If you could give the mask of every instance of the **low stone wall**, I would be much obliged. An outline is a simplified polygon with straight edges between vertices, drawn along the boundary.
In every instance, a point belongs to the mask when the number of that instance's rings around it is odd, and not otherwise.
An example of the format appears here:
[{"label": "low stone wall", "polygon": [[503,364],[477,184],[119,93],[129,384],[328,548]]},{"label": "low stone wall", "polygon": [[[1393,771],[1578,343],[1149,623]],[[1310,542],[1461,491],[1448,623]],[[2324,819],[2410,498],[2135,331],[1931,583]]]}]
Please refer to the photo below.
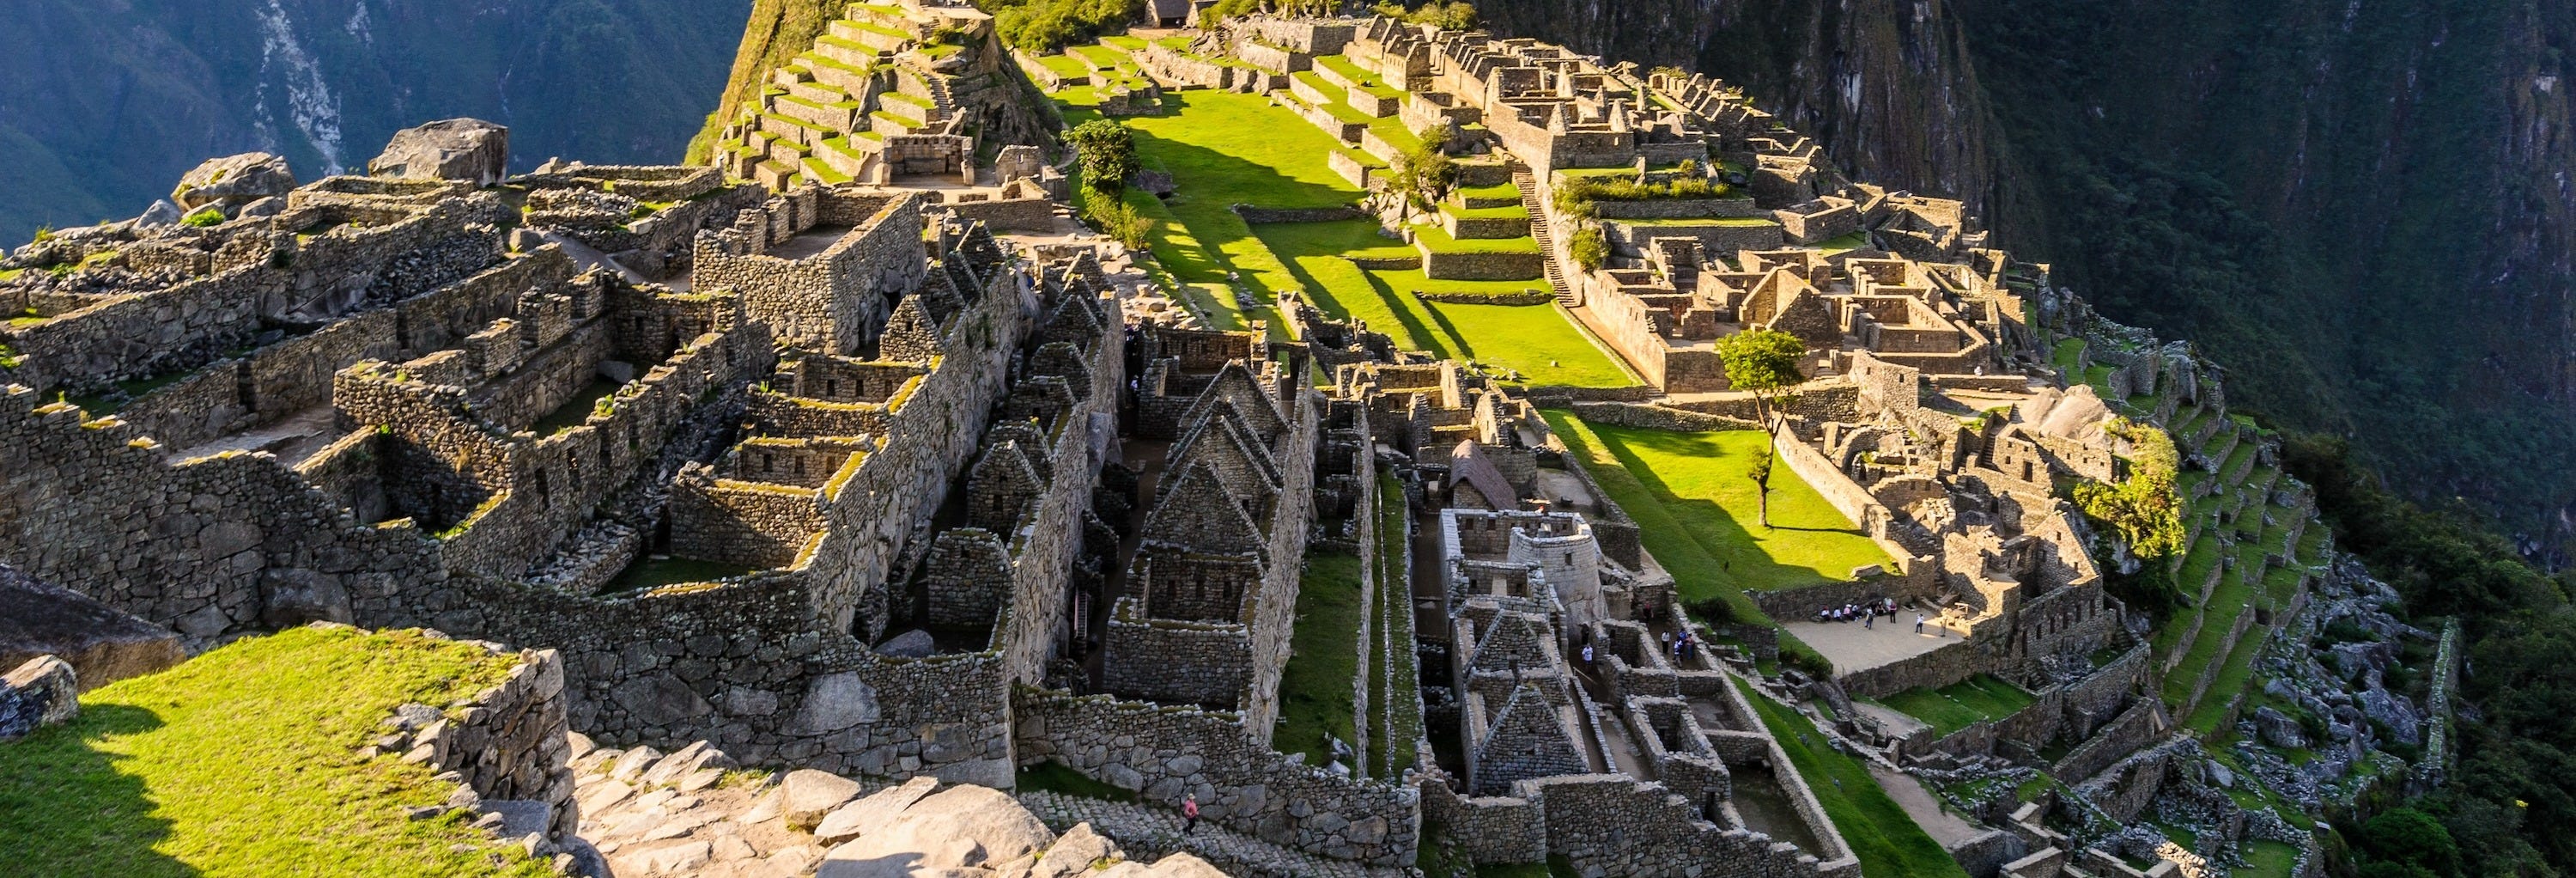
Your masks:
[{"label": "low stone wall", "polygon": [[1934,650],[1884,665],[1839,676],[1836,681],[1853,697],[1881,697],[1913,688],[1936,688],[1956,683],[1976,674],[1993,670],[1996,662],[1981,646],[1963,639]]},{"label": "low stone wall", "polygon": [[1018,686],[1012,698],[1017,721],[1014,737],[1023,766],[1051,759],[1097,780],[1139,792],[1155,804],[1177,808],[1185,796],[1196,795],[1204,819],[1269,842],[1335,858],[1394,868],[1414,863],[1421,821],[1420,790],[1384,781],[1354,781],[1293,760],[1254,741],[1237,719],[1225,714]]},{"label": "low stone wall", "polygon": [[1420,786],[1426,822],[1439,825],[1470,861],[1477,864],[1543,863],[1548,855],[1544,810],[1530,800],[1506,796],[1464,797],[1451,790],[1443,778],[1427,777]]},{"label": "low stone wall", "polygon": [[1364,190],[1373,189],[1373,178],[1379,169],[1362,161],[1348,153],[1337,150],[1327,156],[1328,167],[1341,177]]},{"label": "low stone wall", "polygon": [[1248,684],[1252,651],[1251,632],[1246,625],[1147,618],[1133,596],[1120,599],[1104,636],[1104,688],[1126,696],[1164,702],[1238,706]]},{"label": "low stone wall", "polygon": [[[1675,875],[1696,878],[1755,878],[1759,876],[1818,876],[1822,878],[1859,878],[1859,861],[1844,850],[1827,859],[1744,829],[1723,829],[1698,817],[1698,805],[1668,793],[1660,784],[1642,784],[1624,775],[1598,774],[1532,779],[1515,784],[1514,795],[1542,803],[1551,855],[1562,856],[1583,873],[1658,878]],[[1807,818],[1813,823],[1822,813]]]},{"label": "low stone wall", "polygon": [[2172,731],[2170,718],[2165,716],[2156,699],[2142,698],[2117,717],[2094,732],[2092,736],[2050,767],[2051,775],[2063,778],[2087,778],[2099,772],[2114,762]]},{"label": "low stone wall", "polygon": [[1750,218],[1764,215],[1749,197],[1723,199],[1679,199],[1597,200],[1593,202],[1596,216],[1605,220],[1637,219]]},{"label": "low stone wall", "polygon": [[1476,280],[1509,281],[1535,280],[1545,276],[1545,257],[1543,253],[1443,252],[1423,249],[1425,276],[1435,280]]},{"label": "low stone wall", "polygon": [[1700,413],[1661,405],[1618,402],[1578,402],[1573,406],[1579,417],[1590,422],[1637,428],[1685,432],[1701,432],[1760,429],[1758,422],[1725,415]]},{"label": "low stone wall", "polygon": [[1270,208],[1236,203],[1229,208],[1248,224],[1329,222],[1371,218],[1370,214],[1354,206],[1344,206],[1324,208]]},{"label": "low stone wall", "polygon": [[[549,838],[566,838],[578,832],[579,818],[573,774],[569,766],[568,722],[564,699],[565,673],[559,654],[553,650],[522,650],[504,682],[480,692],[463,704],[446,707],[447,716],[417,731],[414,746],[430,747],[429,763],[442,771],[456,771],[488,807],[496,801],[537,803],[545,805]],[[496,644],[483,644],[496,655],[505,650]]]},{"label": "low stone wall", "polygon": [[1555,299],[1553,292],[1537,289],[1532,289],[1513,293],[1475,293],[1456,291],[1411,291],[1411,294],[1427,302],[1516,306],[1537,306],[1551,304]]},{"label": "low stone wall", "polygon": [[1615,253],[1632,258],[1642,258],[1648,241],[1655,238],[1690,238],[1698,241],[1704,253],[1733,253],[1744,250],[1778,250],[1787,242],[1783,229],[1775,223],[1747,224],[1712,222],[1703,224],[1686,222],[1643,224],[1631,221],[1609,220],[1604,222],[1607,238]]}]

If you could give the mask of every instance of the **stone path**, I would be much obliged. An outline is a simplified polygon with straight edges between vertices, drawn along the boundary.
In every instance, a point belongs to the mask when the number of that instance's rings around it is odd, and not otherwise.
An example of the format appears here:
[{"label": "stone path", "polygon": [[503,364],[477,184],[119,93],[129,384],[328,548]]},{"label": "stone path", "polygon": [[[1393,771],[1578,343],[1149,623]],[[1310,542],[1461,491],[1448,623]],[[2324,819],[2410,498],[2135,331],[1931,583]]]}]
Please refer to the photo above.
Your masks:
[{"label": "stone path", "polygon": [[1955,847],[1983,835],[1985,830],[1944,809],[1937,798],[1913,776],[1871,765],[1869,769],[1874,779],[1905,812],[1935,840],[1946,848]]},{"label": "stone path", "polygon": [[1184,850],[1239,878],[1395,878],[1406,874],[1403,870],[1374,868],[1286,849],[1203,821],[1192,835],[1182,836],[1178,814],[1169,810],[1042,791],[1022,791],[1017,798],[1052,829],[1063,831],[1078,823],[1088,822],[1095,831],[1117,842],[1131,857],[1150,860]]}]

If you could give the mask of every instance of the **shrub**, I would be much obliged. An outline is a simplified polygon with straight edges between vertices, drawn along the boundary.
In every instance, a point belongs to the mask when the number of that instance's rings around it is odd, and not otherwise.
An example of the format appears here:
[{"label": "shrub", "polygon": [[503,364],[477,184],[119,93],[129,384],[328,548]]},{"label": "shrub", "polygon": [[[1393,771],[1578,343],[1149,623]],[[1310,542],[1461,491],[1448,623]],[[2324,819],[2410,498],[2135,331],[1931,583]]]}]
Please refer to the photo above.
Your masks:
[{"label": "shrub", "polygon": [[1696,173],[1696,163],[1685,161],[1682,175],[1666,183],[1644,183],[1623,179],[1569,178],[1554,187],[1553,198],[1560,211],[1577,211],[1580,205],[1595,201],[1637,201],[1667,199],[1710,199],[1728,197],[1733,188]]},{"label": "shrub", "polygon": [[1148,247],[1152,221],[1118,198],[1094,190],[1087,193],[1085,215],[1100,231],[1132,250],[1142,250]]},{"label": "shrub", "polygon": [[2113,422],[2110,431],[2132,442],[2131,474],[2116,485],[2088,481],[2074,487],[2074,500],[2087,517],[2106,525],[2128,545],[2132,554],[2143,559],[2164,558],[2182,550],[2185,532],[2181,516],[2182,503],[2173,480],[2180,461],[2171,437],[2153,426],[2137,425],[2123,419]]},{"label": "shrub", "polygon": [[1450,186],[1455,177],[1455,167],[1443,149],[1449,133],[1444,123],[1428,127],[1419,132],[1420,143],[1416,147],[1397,156],[1390,185],[1393,190],[1406,194],[1418,202],[1428,202],[1435,199]]},{"label": "shrub", "polygon": [[1597,226],[1586,224],[1575,232],[1569,242],[1571,256],[1579,267],[1586,271],[1598,270],[1606,263],[1610,250],[1605,235]]},{"label": "shrub", "polygon": [[206,228],[222,224],[226,219],[221,210],[213,206],[208,206],[186,215],[181,221],[182,225],[194,228]]}]

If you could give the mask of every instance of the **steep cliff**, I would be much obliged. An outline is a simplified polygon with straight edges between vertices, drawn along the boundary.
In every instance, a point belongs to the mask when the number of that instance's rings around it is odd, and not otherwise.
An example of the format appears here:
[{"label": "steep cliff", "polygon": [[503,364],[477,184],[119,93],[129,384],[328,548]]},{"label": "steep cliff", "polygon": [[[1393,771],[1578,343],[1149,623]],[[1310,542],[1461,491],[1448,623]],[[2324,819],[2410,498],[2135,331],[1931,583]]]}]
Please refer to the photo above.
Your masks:
[{"label": "steep cliff", "polygon": [[252,0],[214,4],[177,0],[22,0],[8,5],[8,27],[0,28],[0,243],[22,244],[38,225],[64,226],[135,216],[206,156],[253,150],[283,153],[305,179],[366,162],[394,131],[433,118],[473,115],[512,126],[515,169],[524,170],[554,154],[600,161],[673,161],[714,102],[749,0],[484,0],[472,4],[407,0]]},{"label": "steep cliff", "polygon": [[1739,82],[1864,177],[1965,199],[1978,207],[2005,246],[2044,261],[2114,317],[2194,340],[2231,366],[2235,398],[2291,427],[2351,435],[2400,488],[2426,498],[2465,497],[2509,526],[2558,543],[2576,482],[2556,460],[2576,437],[2576,318],[2568,272],[2576,258],[2576,199],[2564,170],[2576,164],[2564,50],[2576,33],[2576,7],[2516,0],[2205,0],[2069,3],[2052,0],[1491,0],[1479,6],[1495,31],[1557,40],[1618,59],[1688,66]]}]

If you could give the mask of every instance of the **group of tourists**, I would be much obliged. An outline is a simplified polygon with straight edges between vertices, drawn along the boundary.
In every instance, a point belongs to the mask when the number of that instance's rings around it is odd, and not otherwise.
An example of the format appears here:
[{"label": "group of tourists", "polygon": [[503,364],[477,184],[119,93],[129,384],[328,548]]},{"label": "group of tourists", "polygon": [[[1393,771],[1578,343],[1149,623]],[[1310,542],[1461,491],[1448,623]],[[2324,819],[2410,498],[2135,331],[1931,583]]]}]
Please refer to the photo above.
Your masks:
[{"label": "group of tourists", "polygon": [[1865,627],[1873,626],[1876,618],[1882,616],[1894,618],[1897,612],[1897,604],[1892,598],[1881,598],[1859,603],[1849,603],[1839,607],[1830,607],[1817,612],[1815,622],[1835,621],[1846,622],[1858,620],[1864,622]]}]

